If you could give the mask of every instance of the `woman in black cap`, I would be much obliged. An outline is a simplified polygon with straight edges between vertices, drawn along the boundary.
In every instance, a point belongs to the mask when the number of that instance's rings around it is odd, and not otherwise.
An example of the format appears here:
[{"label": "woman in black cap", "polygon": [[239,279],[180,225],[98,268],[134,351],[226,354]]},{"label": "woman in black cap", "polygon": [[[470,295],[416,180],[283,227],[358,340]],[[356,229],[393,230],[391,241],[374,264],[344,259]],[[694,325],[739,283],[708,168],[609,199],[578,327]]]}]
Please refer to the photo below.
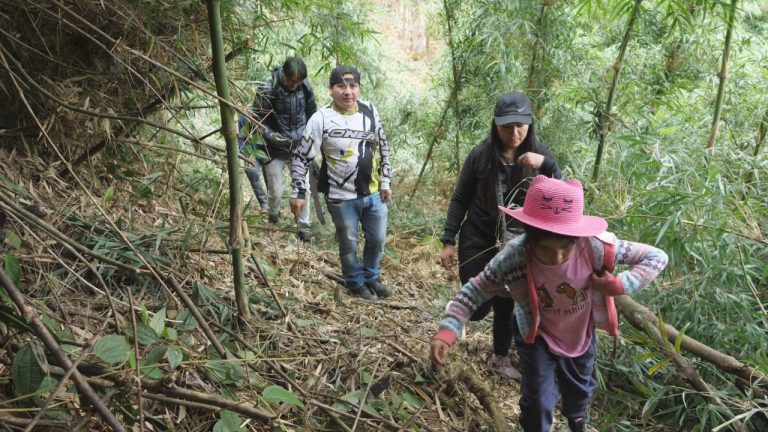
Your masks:
[{"label": "woman in black cap", "polygon": [[[563,176],[549,147],[537,141],[535,134],[535,124],[529,99],[519,91],[502,94],[497,101],[489,136],[473,149],[466,159],[449,205],[442,241],[443,247],[440,253],[441,264],[447,269],[453,268],[455,253],[455,236],[459,233],[459,277],[462,285],[480,272],[506,241],[520,233],[518,223],[497,210],[497,206],[522,206],[531,179],[540,174],[559,179]],[[492,307],[494,311],[493,324],[494,355],[491,361],[491,367],[505,377],[511,379],[520,379],[520,374],[510,363],[509,354],[514,331],[513,302],[511,298],[496,297],[480,306],[471,319],[476,321],[484,318]]]}]

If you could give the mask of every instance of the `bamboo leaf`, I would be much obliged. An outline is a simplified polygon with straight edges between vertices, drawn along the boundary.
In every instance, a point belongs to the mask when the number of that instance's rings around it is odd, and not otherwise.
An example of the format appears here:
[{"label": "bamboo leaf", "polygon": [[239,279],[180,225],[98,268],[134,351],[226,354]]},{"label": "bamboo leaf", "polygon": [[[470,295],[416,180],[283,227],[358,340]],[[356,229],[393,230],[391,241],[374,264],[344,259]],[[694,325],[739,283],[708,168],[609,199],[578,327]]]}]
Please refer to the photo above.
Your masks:
[{"label": "bamboo leaf", "polygon": [[671,357],[668,357],[663,359],[649,369],[648,374],[650,376],[652,376],[659,370],[671,361]]},{"label": "bamboo leaf", "polygon": [[691,322],[687,322],[679,331],[675,341],[675,352],[680,354],[681,350],[681,345],[685,337],[685,333]]}]

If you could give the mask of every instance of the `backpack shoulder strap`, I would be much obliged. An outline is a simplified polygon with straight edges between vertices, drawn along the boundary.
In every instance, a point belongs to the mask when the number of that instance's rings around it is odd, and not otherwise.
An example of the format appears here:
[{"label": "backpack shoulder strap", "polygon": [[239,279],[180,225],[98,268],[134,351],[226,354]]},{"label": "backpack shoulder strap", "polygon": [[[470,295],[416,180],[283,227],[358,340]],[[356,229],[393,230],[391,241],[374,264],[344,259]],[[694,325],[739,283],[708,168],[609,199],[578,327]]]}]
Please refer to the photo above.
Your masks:
[{"label": "backpack shoulder strap", "polygon": [[368,118],[370,122],[370,127],[369,132],[375,132],[376,130],[375,117],[372,108],[366,104],[358,100],[357,103],[359,112],[366,118]]}]

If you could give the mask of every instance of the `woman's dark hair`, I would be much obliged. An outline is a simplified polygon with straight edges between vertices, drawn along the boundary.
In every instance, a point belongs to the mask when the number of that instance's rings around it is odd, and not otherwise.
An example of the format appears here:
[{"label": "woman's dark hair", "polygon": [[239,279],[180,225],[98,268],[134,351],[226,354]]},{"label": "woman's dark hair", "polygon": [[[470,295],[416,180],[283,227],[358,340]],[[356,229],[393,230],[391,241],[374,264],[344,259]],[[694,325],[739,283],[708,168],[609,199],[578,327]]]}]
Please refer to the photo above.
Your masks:
[{"label": "woman's dark hair", "polygon": [[301,58],[297,57],[288,57],[285,61],[282,67],[285,75],[302,80],[306,79],[307,75],[307,70],[306,66],[304,62]]},{"label": "woman's dark hair", "polygon": [[[495,120],[492,120],[490,134],[481,144],[482,148],[481,150],[482,172],[484,173],[480,180],[480,204],[484,207],[490,209],[495,209],[497,204],[496,186],[502,157],[502,150],[503,144],[498,134]],[[516,148],[513,156],[514,160],[524,153],[537,150],[538,142],[535,135],[535,120],[532,120],[525,138],[521,144]],[[512,179],[514,185],[522,182],[533,177],[537,174],[536,170],[529,168],[522,168],[522,175],[518,178]],[[522,205],[522,198],[525,194],[518,194],[519,198],[515,199],[517,204]],[[527,191],[527,184],[522,188]]]},{"label": "woman's dark hair", "polygon": [[523,228],[525,232],[525,240],[526,244],[531,244],[536,243],[544,239],[550,239],[548,238],[567,240],[572,243],[576,243],[580,237],[570,236],[556,233],[548,231],[531,226],[527,224],[523,224]]}]

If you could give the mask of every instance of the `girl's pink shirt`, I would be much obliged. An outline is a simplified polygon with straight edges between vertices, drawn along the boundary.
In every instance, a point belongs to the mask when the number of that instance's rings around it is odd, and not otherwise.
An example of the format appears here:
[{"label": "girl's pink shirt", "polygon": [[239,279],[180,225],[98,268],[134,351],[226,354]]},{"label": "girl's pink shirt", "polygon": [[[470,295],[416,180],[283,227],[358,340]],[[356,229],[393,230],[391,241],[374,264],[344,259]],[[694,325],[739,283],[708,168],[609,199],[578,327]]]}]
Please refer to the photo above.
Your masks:
[{"label": "girl's pink shirt", "polygon": [[539,334],[547,343],[551,352],[555,355],[566,357],[577,357],[586,352],[590,345],[593,334],[594,322],[592,316],[592,297],[594,291],[591,286],[590,276],[593,271],[588,242],[581,238],[574,247],[572,254],[561,264],[554,266],[544,265],[530,253],[531,267],[534,281],[539,300],[540,324],[538,330]]}]

